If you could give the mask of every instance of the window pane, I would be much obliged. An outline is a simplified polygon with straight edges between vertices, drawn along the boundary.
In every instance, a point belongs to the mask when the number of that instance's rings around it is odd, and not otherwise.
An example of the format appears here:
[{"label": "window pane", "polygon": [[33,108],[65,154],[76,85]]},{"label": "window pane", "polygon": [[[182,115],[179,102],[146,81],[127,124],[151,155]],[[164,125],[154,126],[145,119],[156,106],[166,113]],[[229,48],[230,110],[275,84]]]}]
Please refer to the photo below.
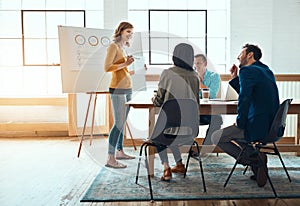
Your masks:
[{"label": "window pane", "polygon": [[51,10],[51,9],[54,10],[60,10],[58,9],[62,10],[66,9],[66,5],[65,0],[47,0],[46,3],[46,9]]},{"label": "window pane", "polygon": [[23,24],[24,30],[24,38],[29,38],[27,37],[34,38],[45,38],[46,31],[45,30],[45,12],[24,12]]},{"label": "window pane", "polygon": [[0,39],[0,66],[6,66],[4,67],[11,66],[17,66],[22,65],[22,46],[21,48],[22,43],[21,39]]},{"label": "window pane", "polygon": [[58,38],[57,26],[60,25],[65,25],[65,13],[63,12],[47,12],[46,15],[47,36],[46,34],[47,38]]},{"label": "window pane", "polygon": [[198,11],[196,12],[189,12],[188,15],[188,22],[187,20],[188,26],[188,36],[191,37],[204,37],[206,36],[205,29],[206,27],[205,12]]},{"label": "window pane", "polygon": [[1,27],[0,32],[0,38],[20,38],[22,37],[21,32],[21,21],[20,12],[9,12],[11,11],[5,12],[0,11],[0,23]]},{"label": "window pane", "polygon": [[137,31],[148,31],[148,12],[146,11],[130,11],[128,15],[128,19],[134,26],[134,30]]},{"label": "window pane", "polygon": [[156,64],[169,63],[168,52],[169,45],[168,44],[168,39],[166,38],[152,38],[151,43],[151,63]]},{"label": "window pane", "polygon": [[[104,3],[103,1],[105,0],[86,0],[85,2],[85,6],[86,10],[99,10],[103,11],[104,9]],[[85,8],[83,7],[81,8],[79,9],[81,9]]]},{"label": "window pane", "polygon": [[187,37],[187,12],[179,11],[180,12],[174,11],[176,12],[169,12],[169,33],[172,34],[176,35],[180,37]]},{"label": "window pane", "polygon": [[21,8],[21,1],[19,0],[0,0],[0,9],[3,10],[20,10]]},{"label": "window pane", "polygon": [[209,11],[208,14],[208,26],[209,24],[208,31],[208,35],[211,37],[225,37],[226,35],[226,29],[227,25],[226,16],[226,11]]},{"label": "window pane", "polygon": [[199,10],[203,9],[207,9],[207,0],[187,0],[188,8],[189,9],[199,9]]},{"label": "window pane", "polygon": [[46,46],[46,42],[47,41],[43,40],[25,39],[24,42],[25,63],[26,65],[33,64],[45,64],[47,63]]},{"label": "window pane", "polygon": [[164,1],[160,0],[149,0],[149,9],[168,9],[168,0],[162,0]]},{"label": "window pane", "polygon": [[52,95],[62,94],[61,77],[61,68],[59,67],[48,67],[48,73],[47,90],[47,94]]},{"label": "window pane", "polygon": [[170,10],[174,9],[175,11],[175,9],[179,10],[180,9],[187,9],[187,2],[184,0],[170,0],[169,3],[169,8]]},{"label": "window pane", "polygon": [[[153,37],[157,36],[154,34],[158,34],[157,38],[158,37],[165,36],[169,36],[167,34],[169,33],[168,26],[168,12],[164,12],[160,11],[161,12],[154,11],[150,11],[150,26],[151,36]],[[155,33],[151,33],[153,32],[151,31],[155,31]],[[157,32],[162,32],[160,33],[156,33]]]},{"label": "window pane", "polygon": [[84,25],[84,13],[82,12],[83,13],[73,12],[69,12],[67,13],[66,14],[66,25],[69,26],[74,26],[83,27]]},{"label": "window pane", "polygon": [[224,64],[226,63],[225,59],[226,49],[226,43],[225,38],[209,38],[208,41],[208,56],[211,60],[213,62],[216,64]]},{"label": "window pane", "polygon": [[[46,0],[40,0],[38,1],[34,0],[36,1],[30,0],[23,0],[19,2],[22,2],[22,9],[24,10],[29,9],[27,10],[38,9],[45,9],[45,7],[46,3],[45,5]],[[60,0],[62,1],[64,0]]]},{"label": "window pane", "polygon": [[0,73],[0,92],[3,97],[5,95],[10,96],[18,94],[22,95],[23,87],[23,76],[22,69],[17,67],[14,67],[10,68],[1,68]]},{"label": "window pane", "polygon": [[[195,44],[192,46],[196,47],[197,44],[201,44],[202,48],[204,52],[200,53],[206,53],[206,46],[205,42],[206,32],[206,18],[205,11],[184,11],[186,10],[178,11],[174,11],[168,10],[170,11],[150,11],[150,15],[151,21],[150,21],[151,45],[153,38],[158,38],[169,37],[169,41],[167,45],[165,45],[169,47],[165,50],[171,55],[175,46],[179,43],[186,42],[184,43]],[[156,22],[164,18],[161,18],[162,15],[166,16],[168,14],[169,21],[164,24],[166,24],[163,28],[158,27],[158,24],[153,25],[153,19],[156,18]],[[155,32],[152,27],[156,28],[164,32]],[[161,64],[170,63],[171,61],[167,62],[161,62]],[[198,48],[194,48],[199,52],[202,51]],[[151,58],[151,64],[153,61]],[[169,29],[166,27],[169,26]],[[169,31],[169,33],[166,32]]]},{"label": "window pane", "polygon": [[[75,12],[73,11],[68,12],[62,11],[24,11],[24,38],[24,58],[25,56],[24,64],[29,65],[56,65],[60,63],[58,43],[58,37],[57,26],[60,25],[76,26],[83,27],[84,25],[84,12],[82,11]],[[68,23],[68,20],[72,20]]]},{"label": "window pane", "polygon": [[129,10],[134,9],[147,9],[148,7],[148,0],[129,0],[128,3],[128,8]]},{"label": "window pane", "polygon": [[189,38],[189,41],[195,46],[194,48],[195,52],[194,50],[195,55],[197,53],[206,53],[205,50],[206,52],[205,45],[205,38]]},{"label": "window pane", "polygon": [[[71,10],[76,10],[76,9],[78,10],[84,8],[85,8],[85,0],[70,0],[66,0],[66,9]],[[89,0],[86,0],[87,1]]]},{"label": "window pane", "polygon": [[104,28],[104,12],[102,11],[86,11],[86,27],[91,28]]},{"label": "window pane", "polygon": [[47,42],[47,57],[48,61],[47,64],[50,65],[56,65],[60,64],[59,48],[59,44],[58,39],[48,39]]},{"label": "window pane", "polygon": [[30,69],[26,69],[22,72],[24,72],[24,77],[23,82],[24,80],[24,84],[23,86],[25,91],[27,91],[27,94],[45,94],[47,91],[47,69],[43,67],[31,67]]},{"label": "window pane", "polygon": [[211,9],[215,10],[217,9],[219,10],[221,9],[222,10],[227,8],[227,1],[229,0],[207,0],[207,7],[210,11]]}]

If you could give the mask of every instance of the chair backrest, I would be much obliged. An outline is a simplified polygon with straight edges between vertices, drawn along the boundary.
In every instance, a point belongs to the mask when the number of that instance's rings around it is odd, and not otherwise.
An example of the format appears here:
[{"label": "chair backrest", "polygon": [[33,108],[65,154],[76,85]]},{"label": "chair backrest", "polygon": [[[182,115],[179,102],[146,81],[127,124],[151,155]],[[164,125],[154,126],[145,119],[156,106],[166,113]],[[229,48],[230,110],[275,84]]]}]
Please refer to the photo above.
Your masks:
[{"label": "chair backrest", "polygon": [[179,145],[188,144],[192,144],[199,131],[199,106],[197,102],[191,99],[172,99],[167,101],[163,104],[161,108],[151,136],[150,138],[152,142],[167,146],[173,144]]},{"label": "chair backrest", "polygon": [[267,138],[266,138],[261,142],[264,143],[270,143],[279,141],[282,137],[283,137],[286,125],[286,121],[288,109],[292,101],[292,99],[286,99],[286,100],[282,102],[275,116],[270,129]]}]

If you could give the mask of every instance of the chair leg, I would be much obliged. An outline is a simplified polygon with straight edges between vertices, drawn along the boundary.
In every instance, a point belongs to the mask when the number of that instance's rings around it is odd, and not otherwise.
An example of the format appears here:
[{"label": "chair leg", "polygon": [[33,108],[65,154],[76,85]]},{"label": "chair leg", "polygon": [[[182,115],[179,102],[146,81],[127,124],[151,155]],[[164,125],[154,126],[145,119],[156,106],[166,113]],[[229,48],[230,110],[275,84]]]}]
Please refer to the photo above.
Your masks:
[{"label": "chair leg", "polygon": [[264,170],[266,174],[267,178],[269,182],[273,192],[276,198],[278,197],[275,189],[268,173],[268,170],[266,164],[265,166],[262,158],[260,154],[258,155],[259,157],[259,164],[262,165],[263,165]]},{"label": "chair leg", "polygon": [[147,171],[148,177],[148,181],[150,193],[151,201],[155,200],[153,198],[153,193],[152,189],[151,178],[149,169],[148,158],[147,153],[147,149],[149,145],[147,144],[145,147],[145,152],[144,150],[145,156],[145,163]]},{"label": "chair leg", "polygon": [[145,143],[141,145],[139,156],[138,164],[136,176],[136,180],[135,182],[137,185],[138,181],[139,173],[141,161],[143,148],[145,144]]},{"label": "chair leg", "polygon": [[[184,178],[186,177],[186,173],[188,168],[189,161],[192,153],[192,146],[195,146],[197,149],[197,154],[199,154],[200,154],[199,146],[197,142],[195,140],[193,144],[190,148],[189,151],[189,153],[186,165],[186,170],[184,174]],[[198,160],[200,168],[202,181],[203,187],[204,192],[206,192],[206,186],[205,181],[203,168],[201,159],[200,155],[198,156]]]},{"label": "chair leg", "polygon": [[198,143],[196,141],[193,143],[195,143],[197,150],[197,154],[199,154],[198,159],[199,164],[201,173],[202,181],[204,192],[206,192],[206,186],[205,181],[203,168],[202,163],[201,156]]},{"label": "chair leg", "polygon": [[203,168],[201,158],[199,155],[199,162],[201,173],[202,181],[204,192],[206,192],[206,186],[205,181]]},{"label": "chair leg", "polygon": [[275,143],[273,143],[274,147],[275,154],[278,156],[284,169],[287,176],[289,180],[289,182],[292,182],[287,170],[287,168],[286,168],[282,158]]},{"label": "chair leg", "polygon": [[247,165],[244,170],[243,173],[243,175],[245,175],[248,168],[248,165]]},{"label": "chair leg", "polygon": [[184,175],[184,179],[186,176],[186,175],[188,168],[189,162],[192,152],[192,148],[194,145],[194,143],[193,143],[190,148],[188,154],[188,156],[186,164],[186,169]]},{"label": "chair leg", "polygon": [[225,188],[227,184],[229,181],[229,180],[231,177],[237,165],[239,160],[240,160],[241,156],[244,152],[246,147],[244,147],[241,151],[237,158],[233,167],[231,170],[230,174],[229,175],[226,180],[226,182],[225,182],[223,187]]}]

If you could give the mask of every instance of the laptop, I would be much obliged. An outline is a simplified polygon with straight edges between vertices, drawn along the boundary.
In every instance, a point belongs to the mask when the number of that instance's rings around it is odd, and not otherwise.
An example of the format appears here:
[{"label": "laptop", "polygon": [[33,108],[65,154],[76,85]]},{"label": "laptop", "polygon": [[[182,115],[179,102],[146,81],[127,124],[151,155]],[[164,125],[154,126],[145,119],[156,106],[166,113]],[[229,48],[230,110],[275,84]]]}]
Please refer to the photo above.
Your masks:
[{"label": "laptop", "polygon": [[238,94],[230,84],[229,83],[227,89],[226,93],[225,98],[222,98],[210,99],[210,101],[237,101],[238,99]]}]

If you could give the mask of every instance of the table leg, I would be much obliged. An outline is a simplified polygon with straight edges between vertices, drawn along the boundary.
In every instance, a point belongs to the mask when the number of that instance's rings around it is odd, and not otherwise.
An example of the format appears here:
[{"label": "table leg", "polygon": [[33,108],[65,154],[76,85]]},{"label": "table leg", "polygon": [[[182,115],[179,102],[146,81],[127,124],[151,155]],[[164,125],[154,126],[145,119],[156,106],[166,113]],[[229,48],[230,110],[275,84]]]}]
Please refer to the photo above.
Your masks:
[{"label": "table leg", "polygon": [[126,121],[126,126],[124,130],[125,130],[125,132],[127,127],[129,134],[131,138],[132,143],[135,151],[136,150],[137,150],[134,139],[133,138],[132,132],[131,131],[127,122]]},{"label": "table leg", "polygon": [[[298,113],[297,116],[297,128],[295,140],[295,144],[298,146],[300,146],[300,113]],[[300,156],[300,152],[296,152],[296,156]]]},{"label": "table leg", "polygon": [[[156,151],[156,148],[152,147],[148,147],[149,168],[150,176],[153,177],[154,177],[154,159]],[[151,107],[150,109],[149,107],[149,137],[150,139],[155,123],[155,107]]]}]

